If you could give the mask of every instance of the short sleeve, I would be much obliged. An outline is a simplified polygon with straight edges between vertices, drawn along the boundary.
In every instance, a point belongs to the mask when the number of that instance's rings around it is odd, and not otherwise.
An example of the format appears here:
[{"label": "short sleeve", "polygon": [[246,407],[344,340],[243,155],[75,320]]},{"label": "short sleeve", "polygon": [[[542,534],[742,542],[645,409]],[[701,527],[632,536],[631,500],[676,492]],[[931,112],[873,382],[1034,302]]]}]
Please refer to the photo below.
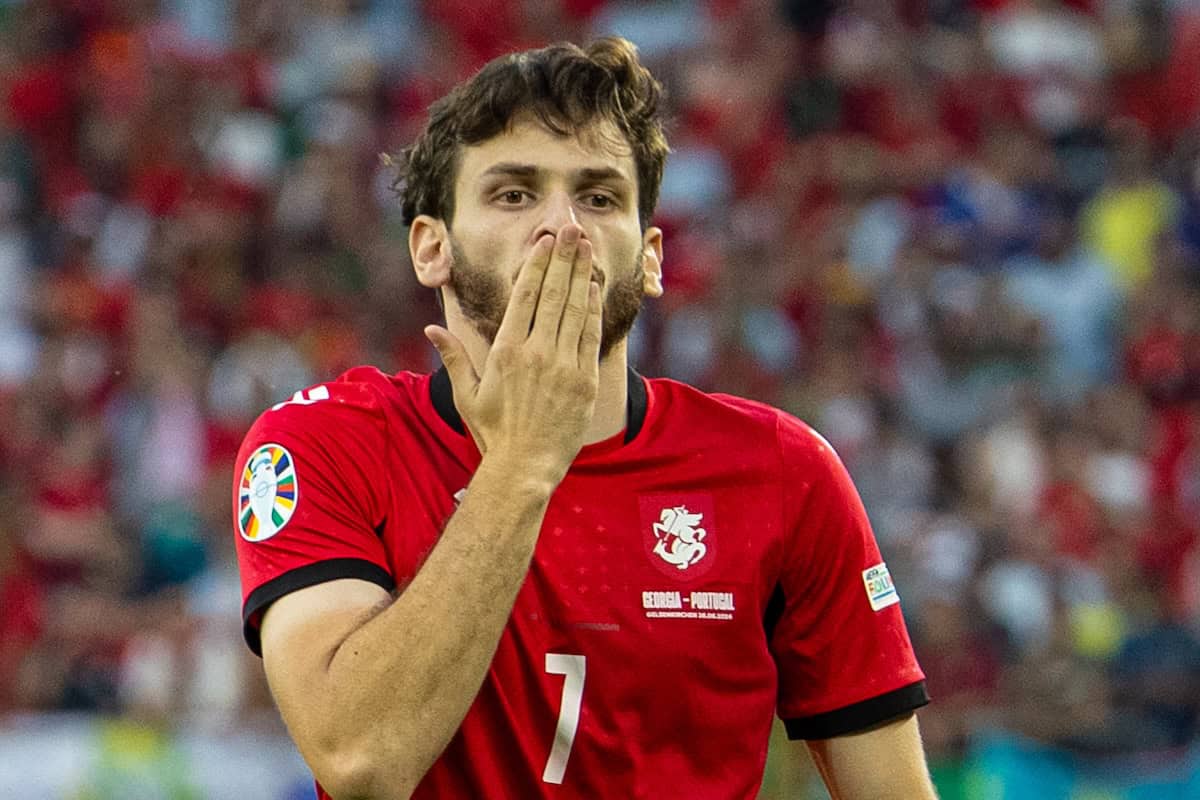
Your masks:
[{"label": "short sleeve", "polygon": [[259,625],[266,607],[283,595],[322,582],[343,578],[366,579],[390,591],[395,586],[385,548],[378,533],[385,518],[387,484],[382,467],[386,437],[385,424],[374,389],[360,383],[335,382],[315,387],[264,413],[252,426],[240,448],[233,478],[233,525],[242,584],[244,636],[251,649],[261,656]]},{"label": "short sleeve", "polygon": [[922,672],[916,660],[894,587],[877,545],[861,501],[841,460],[825,440],[798,420],[782,418],[778,428],[783,467],[786,523],[792,537],[769,614],[770,646],[780,674],[778,711],[792,739],[821,739],[859,731],[900,716],[928,702]]}]

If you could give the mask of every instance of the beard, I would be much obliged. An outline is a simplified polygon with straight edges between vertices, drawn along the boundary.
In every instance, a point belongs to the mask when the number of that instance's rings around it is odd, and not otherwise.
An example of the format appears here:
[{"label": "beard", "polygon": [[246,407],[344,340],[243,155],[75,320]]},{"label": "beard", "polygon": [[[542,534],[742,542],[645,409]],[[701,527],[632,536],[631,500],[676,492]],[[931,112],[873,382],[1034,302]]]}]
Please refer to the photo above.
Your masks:
[{"label": "beard", "polygon": [[[454,292],[463,315],[489,344],[493,343],[502,322],[512,290],[496,272],[481,266],[467,258],[456,240],[451,239],[452,264],[449,284]],[[630,269],[617,271],[610,276],[611,282],[603,302],[602,319],[602,335],[599,357],[602,361],[615,346],[627,337],[636,319],[642,305],[644,253],[640,249]]]}]

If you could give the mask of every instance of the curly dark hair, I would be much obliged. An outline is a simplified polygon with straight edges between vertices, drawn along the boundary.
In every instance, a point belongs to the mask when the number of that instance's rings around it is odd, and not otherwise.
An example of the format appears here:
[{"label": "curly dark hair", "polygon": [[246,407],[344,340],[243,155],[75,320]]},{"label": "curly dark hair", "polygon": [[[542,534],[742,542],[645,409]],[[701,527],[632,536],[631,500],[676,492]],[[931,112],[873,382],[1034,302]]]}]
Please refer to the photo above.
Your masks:
[{"label": "curly dark hair", "polygon": [[639,218],[643,229],[648,226],[658,199],[668,147],[659,113],[662,86],[639,61],[635,46],[621,37],[598,38],[585,49],[570,43],[556,43],[543,48],[505,55],[494,60],[431,106],[427,125],[415,142],[390,160],[399,171],[393,186],[401,199],[404,224],[409,225],[421,213],[451,223],[454,212],[454,184],[462,146],[481,143],[505,131],[518,114],[529,113],[554,134],[568,137],[600,119],[613,122],[631,148],[637,172]]}]

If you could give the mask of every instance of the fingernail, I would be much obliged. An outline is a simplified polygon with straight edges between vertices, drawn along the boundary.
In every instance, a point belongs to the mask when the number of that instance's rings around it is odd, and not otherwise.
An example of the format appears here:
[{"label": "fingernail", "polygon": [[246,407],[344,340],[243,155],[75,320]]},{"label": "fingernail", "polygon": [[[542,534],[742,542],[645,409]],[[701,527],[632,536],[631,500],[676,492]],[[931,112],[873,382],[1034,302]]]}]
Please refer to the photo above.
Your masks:
[{"label": "fingernail", "polygon": [[579,238],[580,232],[579,228],[572,225],[564,229],[561,234],[564,242],[570,244],[575,243]]}]

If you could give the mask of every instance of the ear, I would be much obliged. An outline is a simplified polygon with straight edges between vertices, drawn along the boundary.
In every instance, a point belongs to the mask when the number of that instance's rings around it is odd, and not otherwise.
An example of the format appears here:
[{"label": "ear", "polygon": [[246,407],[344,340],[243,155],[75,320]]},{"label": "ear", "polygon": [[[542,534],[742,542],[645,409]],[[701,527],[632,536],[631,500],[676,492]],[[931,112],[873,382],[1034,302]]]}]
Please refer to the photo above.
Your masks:
[{"label": "ear", "polygon": [[664,292],[662,283],[663,235],[661,229],[654,227],[649,227],[643,237],[643,290],[645,295],[651,297],[661,297]]},{"label": "ear", "polygon": [[445,224],[442,220],[426,215],[419,215],[414,219],[409,232],[409,244],[411,258],[418,281],[424,286],[430,288],[440,288],[448,283],[453,260],[448,231]]}]

